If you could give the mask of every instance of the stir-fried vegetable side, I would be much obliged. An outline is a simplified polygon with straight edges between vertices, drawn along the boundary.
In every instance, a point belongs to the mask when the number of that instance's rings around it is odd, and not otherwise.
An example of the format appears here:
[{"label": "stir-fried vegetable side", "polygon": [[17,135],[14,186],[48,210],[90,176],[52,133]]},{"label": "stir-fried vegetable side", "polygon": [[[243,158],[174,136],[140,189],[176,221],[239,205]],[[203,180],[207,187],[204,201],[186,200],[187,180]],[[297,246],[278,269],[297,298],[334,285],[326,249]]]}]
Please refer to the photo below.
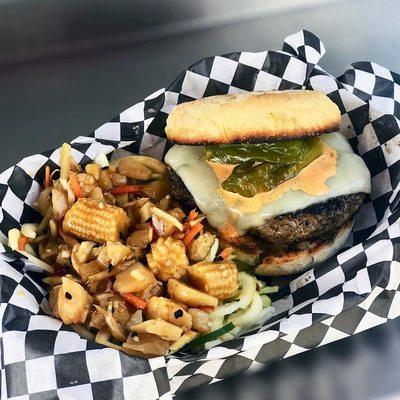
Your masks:
[{"label": "stir-fried vegetable side", "polygon": [[71,156],[71,147],[66,143],[61,147],[59,179],[46,165],[42,192],[38,197],[36,207],[44,217],[40,224],[25,224],[19,229],[9,231],[9,246],[29,256],[50,274],[43,280],[50,286],[50,304],[53,314],[85,337],[128,354],[148,357],[171,354],[191,342],[196,350],[229,338],[263,321],[271,312],[270,301],[267,295],[272,289],[265,288],[250,275],[238,271],[230,248],[223,249],[218,256],[219,242],[214,233],[207,227],[204,217],[196,209],[186,213],[169,195],[167,168],[162,162],[149,157],[133,155],[109,162],[106,156],[102,154],[84,168],[78,165]]}]

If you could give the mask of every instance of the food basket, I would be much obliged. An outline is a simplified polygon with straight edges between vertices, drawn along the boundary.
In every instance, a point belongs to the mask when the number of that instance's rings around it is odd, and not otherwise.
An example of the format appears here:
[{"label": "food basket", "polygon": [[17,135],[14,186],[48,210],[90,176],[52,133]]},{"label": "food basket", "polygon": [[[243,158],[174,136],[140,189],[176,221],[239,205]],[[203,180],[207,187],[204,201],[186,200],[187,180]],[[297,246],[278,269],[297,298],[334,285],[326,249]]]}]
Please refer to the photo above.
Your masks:
[{"label": "food basket", "polygon": [[[72,142],[74,159],[84,165],[103,152],[108,154],[118,147],[132,152],[162,158],[171,145],[166,139],[164,129],[168,113],[179,103],[217,94],[293,89],[312,89],[324,92],[337,104],[342,114],[340,131],[347,137],[355,152],[364,159],[372,175],[372,192],[356,217],[353,232],[345,248],[336,256],[314,269],[279,282],[280,291],[272,296],[276,313],[266,325],[245,335],[194,355],[181,352],[169,357],[159,357],[148,360],[132,357],[82,338],[69,327],[51,316],[42,269],[0,243],[1,399],[38,399],[168,399],[177,393],[227,377],[349,336],[383,323],[400,315],[400,223],[400,123],[400,76],[374,63],[358,62],[337,79],[317,65],[325,51],[324,46],[315,35],[307,31],[301,31],[285,39],[282,51],[238,52],[204,59],[183,71],[171,85],[154,93],[121,113],[88,136],[80,136]],[[5,242],[8,230],[27,222],[39,221],[41,216],[33,207],[44,177],[45,166],[57,168],[60,148],[28,157],[0,174],[0,240]]]}]

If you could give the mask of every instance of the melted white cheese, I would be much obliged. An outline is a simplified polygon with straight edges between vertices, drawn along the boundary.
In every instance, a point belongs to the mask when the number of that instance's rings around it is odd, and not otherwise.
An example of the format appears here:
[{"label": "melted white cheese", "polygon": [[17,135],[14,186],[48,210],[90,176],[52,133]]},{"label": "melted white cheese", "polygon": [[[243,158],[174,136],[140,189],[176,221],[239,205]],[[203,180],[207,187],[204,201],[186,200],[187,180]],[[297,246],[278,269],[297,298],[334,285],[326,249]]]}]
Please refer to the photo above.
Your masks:
[{"label": "melted white cheese", "polygon": [[337,157],[336,174],[327,180],[329,190],[326,194],[319,196],[311,195],[299,190],[286,192],[280,199],[263,205],[259,211],[252,213],[243,213],[239,210],[230,208],[226,201],[217,194],[219,183],[213,170],[203,159],[204,146],[184,146],[174,145],[165,156],[165,161],[178,174],[193,197],[201,212],[205,214],[211,226],[218,229],[222,228],[230,221],[235,220],[235,228],[240,235],[245,233],[248,229],[262,225],[264,220],[279,215],[303,209],[313,204],[323,202],[334,197],[362,192],[371,193],[370,173],[363,160],[353,152],[351,147],[343,135],[338,132],[319,136],[326,144],[337,151]]}]

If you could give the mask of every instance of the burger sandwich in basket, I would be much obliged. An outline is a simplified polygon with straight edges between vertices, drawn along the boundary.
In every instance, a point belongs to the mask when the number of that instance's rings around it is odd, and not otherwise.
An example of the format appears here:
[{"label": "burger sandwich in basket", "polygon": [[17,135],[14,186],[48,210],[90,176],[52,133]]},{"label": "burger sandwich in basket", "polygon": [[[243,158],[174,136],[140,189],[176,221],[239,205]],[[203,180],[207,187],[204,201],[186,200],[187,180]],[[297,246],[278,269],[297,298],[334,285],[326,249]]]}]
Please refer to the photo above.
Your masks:
[{"label": "burger sandwich in basket", "polygon": [[330,258],[344,245],[352,229],[354,216],[363,203],[365,194],[370,192],[370,173],[361,157],[355,154],[347,140],[339,131],[340,110],[324,93],[308,90],[287,91],[257,92],[213,96],[181,104],[174,108],[167,121],[166,131],[168,139],[175,144],[166,155],[165,160],[170,169],[171,194],[183,205],[189,209],[197,206],[207,218],[208,222],[219,234],[221,245],[233,247],[236,258],[253,266],[257,274],[271,276],[286,275],[301,272]]}]

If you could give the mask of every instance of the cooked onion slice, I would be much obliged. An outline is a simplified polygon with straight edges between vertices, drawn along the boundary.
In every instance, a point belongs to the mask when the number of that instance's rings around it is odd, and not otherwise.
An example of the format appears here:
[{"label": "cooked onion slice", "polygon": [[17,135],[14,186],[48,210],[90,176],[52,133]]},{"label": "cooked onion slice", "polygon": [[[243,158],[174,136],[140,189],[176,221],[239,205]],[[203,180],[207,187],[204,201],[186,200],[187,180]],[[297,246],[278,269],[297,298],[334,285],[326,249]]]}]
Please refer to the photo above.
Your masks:
[{"label": "cooked onion slice", "polygon": [[257,325],[258,321],[258,317],[263,308],[262,301],[260,296],[257,292],[253,298],[251,303],[249,307],[245,309],[238,311],[232,315],[228,317],[228,321],[233,323],[235,326],[239,326],[244,329],[249,328],[255,325]]},{"label": "cooked onion slice", "polygon": [[183,224],[176,218],[164,211],[156,207],[152,207],[152,211],[153,215],[155,215],[169,222],[177,228],[178,230],[183,231]]}]

